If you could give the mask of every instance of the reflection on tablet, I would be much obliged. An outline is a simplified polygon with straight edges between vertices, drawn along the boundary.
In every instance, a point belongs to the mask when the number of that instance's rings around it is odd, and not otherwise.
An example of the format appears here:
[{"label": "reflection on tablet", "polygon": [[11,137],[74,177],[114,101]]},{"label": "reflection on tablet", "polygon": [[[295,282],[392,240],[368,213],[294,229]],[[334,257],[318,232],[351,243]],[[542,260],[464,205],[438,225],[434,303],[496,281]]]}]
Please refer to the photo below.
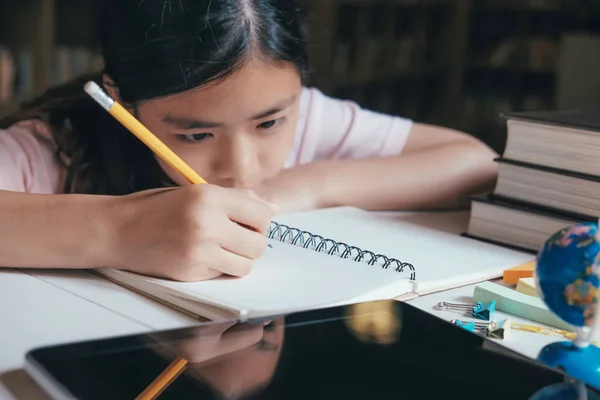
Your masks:
[{"label": "reflection on tablet", "polygon": [[[391,301],[370,303],[292,314],[269,321],[223,322],[172,331],[37,349],[28,355],[27,368],[35,379],[57,398],[100,399],[289,399],[438,399],[452,397],[459,392],[461,398],[512,399],[528,399],[541,389],[566,380],[561,373],[542,366],[488,340],[404,303]],[[185,366],[172,378],[156,379],[180,359]]]}]

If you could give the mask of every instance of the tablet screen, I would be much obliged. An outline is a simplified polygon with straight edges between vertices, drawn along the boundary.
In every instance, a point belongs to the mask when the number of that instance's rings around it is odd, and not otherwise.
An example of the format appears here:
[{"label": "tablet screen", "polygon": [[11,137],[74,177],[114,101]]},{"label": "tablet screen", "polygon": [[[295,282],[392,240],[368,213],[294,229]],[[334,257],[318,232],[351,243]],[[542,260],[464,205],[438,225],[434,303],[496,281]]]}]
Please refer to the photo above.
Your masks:
[{"label": "tablet screen", "polygon": [[38,376],[43,375],[64,393],[79,399],[137,399],[159,381],[159,377],[175,362],[183,360],[185,367],[177,377],[158,391],[157,399],[425,399],[455,398],[528,399],[539,389],[564,381],[563,375],[518,355],[479,335],[471,333],[405,303],[383,301],[293,314],[264,321],[213,323],[185,329],[38,349],[28,354],[28,363]]}]

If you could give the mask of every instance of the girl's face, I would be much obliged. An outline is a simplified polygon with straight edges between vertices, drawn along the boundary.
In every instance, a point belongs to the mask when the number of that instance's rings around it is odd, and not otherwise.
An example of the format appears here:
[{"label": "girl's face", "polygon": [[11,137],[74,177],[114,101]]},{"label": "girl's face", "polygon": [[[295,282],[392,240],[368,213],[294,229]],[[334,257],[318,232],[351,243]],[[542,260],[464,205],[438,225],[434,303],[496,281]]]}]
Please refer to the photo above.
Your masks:
[{"label": "girl's face", "polygon": [[[301,87],[301,77],[292,63],[276,64],[252,58],[245,66],[225,80],[197,90],[144,102],[137,107],[137,115],[141,122],[209,183],[226,187],[251,188],[279,173],[293,145],[297,125]],[[186,180],[160,159],[158,160],[165,171],[179,185],[187,184]]]}]

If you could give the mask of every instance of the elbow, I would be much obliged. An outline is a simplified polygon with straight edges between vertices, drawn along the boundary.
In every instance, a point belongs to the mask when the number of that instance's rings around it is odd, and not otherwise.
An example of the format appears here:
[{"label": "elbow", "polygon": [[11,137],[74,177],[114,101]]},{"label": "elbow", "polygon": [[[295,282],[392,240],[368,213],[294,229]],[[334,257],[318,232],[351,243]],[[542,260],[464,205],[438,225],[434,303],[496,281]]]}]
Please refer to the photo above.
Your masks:
[{"label": "elbow", "polygon": [[462,160],[463,182],[459,195],[459,203],[462,205],[469,205],[471,196],[486,193],[493,191],[497,181],[498,173],[498,165],[495,160],[499,155],[484,143],[474,138],[465,143]]},{"label": "elbow", "polygon": [[479,180],[491,188],[494,186],[498,175],[498,164],[496,160],[500,155],[484,143],[478,140],[474,140],[473,149],[474,165],[479,171]]}]

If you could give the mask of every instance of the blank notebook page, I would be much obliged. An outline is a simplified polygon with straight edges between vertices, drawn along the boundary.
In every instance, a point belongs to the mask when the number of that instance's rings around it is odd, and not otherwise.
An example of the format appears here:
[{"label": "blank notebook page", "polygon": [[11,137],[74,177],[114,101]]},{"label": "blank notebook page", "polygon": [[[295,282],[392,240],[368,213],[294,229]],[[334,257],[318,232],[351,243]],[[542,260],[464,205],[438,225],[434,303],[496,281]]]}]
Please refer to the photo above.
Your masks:
[{"label": "blank notebook page", "polygon": [[[402,213],[371,213],[356,208],[345,207],[306,212],[294,213],[277,216],[274,221],[325,237],[406,262],[410,263],[415,267],[417,284],[415,290],[421,294],[500,277],[504,269],[516,266],[533,259],[533,255],[515,251],[468,238],[434,227],[433,219],[455,218],[456,213],[446,212]],[[439,226],[444,226],[444,221],[440,220]]]},{"label": "blank notebook page", "polygon": [[[148,283],[156,285],[169,294],[195,300],[205,304],[236,311],[241,315],[253,316],[275,314],[308,308],[341,304],[351,301],[364,301],[390,298],[405,294],[412,289],[412,285],[405,275],[377,267],[316,252],[276,241],[271,241],[273,248],[268,248],[262,257],[255,262],[252,272],[243,278],[234,278],[230,277],[198,282],[176,282],[148,277],[136,276],[143,281],[135,284],[139,289],[151,292],[155,290],[144,285]],[[121,280],[133,277],[129,272],[107,271],[110,276]]]}]

